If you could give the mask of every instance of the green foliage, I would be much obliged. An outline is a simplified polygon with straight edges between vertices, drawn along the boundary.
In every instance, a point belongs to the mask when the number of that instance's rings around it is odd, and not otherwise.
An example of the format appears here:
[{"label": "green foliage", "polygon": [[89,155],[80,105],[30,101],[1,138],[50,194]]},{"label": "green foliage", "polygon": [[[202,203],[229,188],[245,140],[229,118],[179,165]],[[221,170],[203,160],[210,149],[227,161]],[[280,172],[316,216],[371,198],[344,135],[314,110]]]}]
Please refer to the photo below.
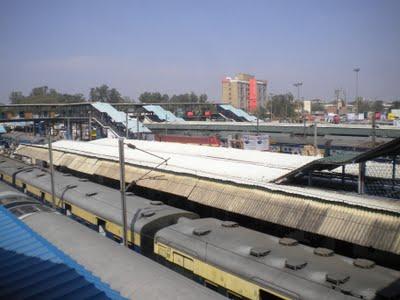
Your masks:
[{"label": "green foliage", "polygon": [[295,111],[296,105],[294,102],[294,98],[292,94],[290,93],[286,93],[288,94],[281,94],[272,96],[272,109],[273,117],[282,119],[283,118],[294,118],[297,116]]},{"label": "green foliage", "polygon": [[319,102],[313,102],[311,105],[311,109],[313,113],[316,112],[324,112],[324,104]]},{"label": "green foliage", "polygon": [[12,104],[25,104],[46,103],[70,103],[83,102],[86,100],[82,94],[63,94],[59,93],[54,89],[50,89],[46,86],[39,87],[33,88],[29,96],[24,96],[22,92],[18,91],[14,91],[10,93],[9,99]]},{"label": "green foliage", "polygon": [[114,88],[110,89],[107,85],[104,84],[99,87],[91,88],[90,91],[89,100],[92,102],[102,102],[115,103],[124,102],[124,100],[120,93]]},{"label": "green foliage", "polygon": [[395,100],[392,104],[392,105],[390,109],[400,109],[400,100],[396,101]]},{"label": "green foliage", "polygon": [[169,97],[167,94],[161,95],[161,93],[157,92],[143,92],[139,97],[139,101],[142,103],[166,103],[169,101]]}]

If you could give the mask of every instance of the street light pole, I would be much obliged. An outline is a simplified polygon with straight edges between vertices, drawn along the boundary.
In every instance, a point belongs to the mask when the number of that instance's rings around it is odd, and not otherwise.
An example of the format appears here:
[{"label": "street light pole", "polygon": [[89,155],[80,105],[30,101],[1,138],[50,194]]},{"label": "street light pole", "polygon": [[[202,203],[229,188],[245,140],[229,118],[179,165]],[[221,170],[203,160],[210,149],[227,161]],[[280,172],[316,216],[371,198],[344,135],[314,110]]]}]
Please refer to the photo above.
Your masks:
[{"label": "street light pole", "polygon": [[50,125],[49,130],[48,142],[49,158],[50,175],[51,185],[51,191],[52,205],[53,209],[56,209],[55,196],[55,192],[54,173],[53,157],[52,146],[51,127]]},{"label": "street light pole", "polygon": [[[303,134],[305,137],[306,129],[306,122],[304,112],[304,101],[301,105],[302,108],[301,111],[303,122]],[[300,96],[300,88],[303,84],[302,82],[298,82],[293,84],[297,89],[297,97],[298,101],[301,101]]]},{"label": "street light pole", "polygon": [[357,115],[359,112],[359,105],[358,92],[359,78],[359,74],[360,68],[356,67],[358,68],[354,68],[353,71],[355,72],[356,86],[356,91],[355,95],[356,107]]},{"label": "street light pole", "polygon": [[127,235],[127,218],[126,205],[125,174],[125,168],[124,147],[124,138],[120,136],[119,141],[119,152],[120,174],[120,183],[121,203],[122,211],[123,237],[123,245],[127,247],[128,246]]}]

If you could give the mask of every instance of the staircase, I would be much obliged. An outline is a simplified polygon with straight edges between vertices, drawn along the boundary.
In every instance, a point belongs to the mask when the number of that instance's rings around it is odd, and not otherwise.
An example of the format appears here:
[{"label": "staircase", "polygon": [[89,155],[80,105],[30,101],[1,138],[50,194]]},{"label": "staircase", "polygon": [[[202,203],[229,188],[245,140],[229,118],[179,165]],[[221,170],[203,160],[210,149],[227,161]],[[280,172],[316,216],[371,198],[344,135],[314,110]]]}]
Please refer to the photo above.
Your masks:
[{"label": "staircase", "polygon": [[128,117],[128,128],[126,128],[127,118],[126,113],[116,110],[113,106],[108,103],[100,102],[93,102],[91,104],[94,109],[92,112],[92,116],[93,120],[97,122],[100,126],[109,130],[116,136],[126,136],[126,132],[128,129],[128,136],[132,134],[143,133],[150,133],[151,131],[135,118]]}]

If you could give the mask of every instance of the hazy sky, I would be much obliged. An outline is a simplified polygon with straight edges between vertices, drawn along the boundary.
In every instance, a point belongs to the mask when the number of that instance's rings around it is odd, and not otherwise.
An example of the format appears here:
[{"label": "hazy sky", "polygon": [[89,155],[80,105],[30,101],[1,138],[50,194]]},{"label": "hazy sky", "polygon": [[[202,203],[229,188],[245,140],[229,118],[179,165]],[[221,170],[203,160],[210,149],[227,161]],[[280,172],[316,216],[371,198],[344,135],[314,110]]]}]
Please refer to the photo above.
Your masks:
[{"label": "hazy sky", "polygon": [[351,100],[355,92],[354,66],[360,66],[360,95],[371,98],[400,99],[400,0],[350,0],[234,1],[205,0],[159,1],[109,1],[92,0],[36,1],[0,0],[0,102],[6,102],[11,91],[18,90],[28,93],[34,86],[46,85],[63,92],[80,93],[87,95],[90,88],[105,83],[120,90],[123,95],[137,98],[140,93],[146,91],[158,91],[168,93],[181,93],[186,92],[207,93],[211,99],[219,100],[221,92],[221,78],[240,72],[247,72],[269,81],[269,90],[274,93],[296,91],[292,85],[296,81],[304,81],[302,94],[307,98],[312,97],[333,98],[334,88],[344,88]]}]

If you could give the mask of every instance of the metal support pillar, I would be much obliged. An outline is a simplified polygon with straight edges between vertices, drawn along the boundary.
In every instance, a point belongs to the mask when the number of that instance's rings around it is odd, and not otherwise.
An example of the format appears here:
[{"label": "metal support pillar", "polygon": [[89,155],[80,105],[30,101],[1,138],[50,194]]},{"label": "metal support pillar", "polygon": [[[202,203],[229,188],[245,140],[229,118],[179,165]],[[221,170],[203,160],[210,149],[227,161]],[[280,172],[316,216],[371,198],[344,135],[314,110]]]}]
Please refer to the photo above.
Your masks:
[{"label": "metal support pillar", "polygon": [[126,207],[125,176],[125,169],[124,148],[124,138],[119,137],[119,151],[120,173],[120,185],[122,214],[123,234],[123,244],[124,246],[128,246],[127,235],[127,216]]},{"label": "metal support pillar", "polygon": [[343,186],[345,183],[345,169],[346,165],[343,165],[342,167],[342,171],[341,180]]},{"label": "metal support pillar", "polygon": [[372,133],[371,135],[372,139],[372,143],[375,148],[376,142],[376,114],[377,113],[373,112],[372,119]]},{"label": "metal support pillar", "polygon": [[360,194],[364,194],[365,192],[365,177],[366,167],[365,162],[361,162],[360,164],[359,162],[359,167],[358,184],[358,193]]},{"label": "metal support pillar", "polygon": [[129,126],[128,119],[128,111],[124,112],[126,113],[126,139],[130,138],[129,137],[129,128],[128,124]]},{"label": "metal support pillar", "polygon": [[91,132],[92,116],[92,111],[89,111],[89,117],[88,126],[89,138],[89,142],[91,139]]},{"label": "metal support pillar", "polygon": [[51,181],[51,190],[52,206],[55,210],[56,208],[55,197],[55,193],[54,174],[53,156],[52,147],[52,142],[51,129],[49,128],[48,144],[49,156],[50,177]]},{"label": "metal support pillar", "polygon": [[318,153],[318,148],[317,133],[318,129],[317,126],[317,122],[314,122],[314,139],[315,155],[319,154]]},{"label": "metal support pillar", "polygon": [[393,156],[392,169],[392,182],[393,186],[395,184],[396,174],[396,170],[397,156],[395,155]]},{"label": "metal support pillar", "polygon": [[67,139],[70,140],[72,139],[72,133],[71,128],[70,119],[68,116],[67,121]]}]

